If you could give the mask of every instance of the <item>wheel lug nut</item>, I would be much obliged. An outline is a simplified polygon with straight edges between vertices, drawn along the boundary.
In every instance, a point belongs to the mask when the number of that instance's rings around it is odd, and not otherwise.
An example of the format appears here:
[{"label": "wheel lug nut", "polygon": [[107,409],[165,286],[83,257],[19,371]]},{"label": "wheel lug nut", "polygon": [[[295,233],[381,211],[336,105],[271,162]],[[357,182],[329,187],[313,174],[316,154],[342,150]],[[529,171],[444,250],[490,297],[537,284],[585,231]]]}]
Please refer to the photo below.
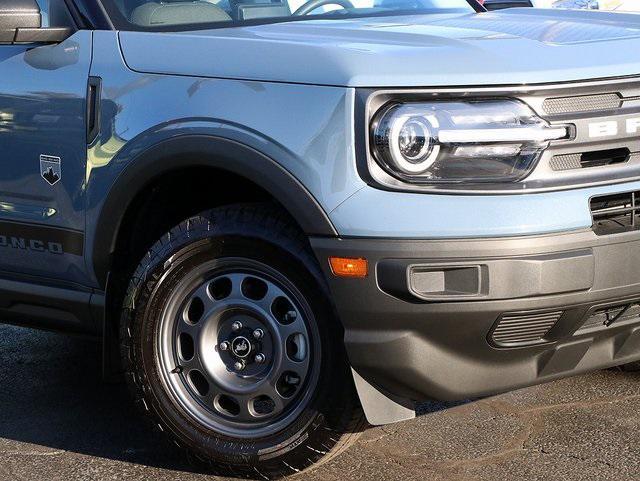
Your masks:
[{"label": "wheel lug nut", "polygon": [[257,329],[253,331],[253,336],[255,339],[259,339],[263,338],[264,334],[264,333],[262,329]]},{"label": "wheel lug nut", "polygon": [[239,321],[234,321],[231,326],[234,331],[239,331],[242,327],[242,323]]},{"label": "wheel lug nut", "polygon": [[296,376],[288,375],[285,378],[285,382],[290,385],[298,385],[301,379]]},{"label": "wheel lug nut", "polygon": [[223,351],[227,351],[229,348],[229,343],[225,341],[219,344],[219,350]]},{"label": "wheel lug nut", "polygon": [[292,311],[294,310],[287,312],[284,317],[285,321],[288,322],[292,322],[297,318],[297,314],[296,311]]},{"label": "wheel lug nut", "polygon": [[266,358],[263,353],[260,353],[256,355],[254,359],[256,363],[261,364],[265,362]]},{"label": "wheel lug nut", "polygon": [[234,363],[234,368],[236,371],[240,371],[244,369],[245,365],[244,366],[244,362],[239,361]]}]

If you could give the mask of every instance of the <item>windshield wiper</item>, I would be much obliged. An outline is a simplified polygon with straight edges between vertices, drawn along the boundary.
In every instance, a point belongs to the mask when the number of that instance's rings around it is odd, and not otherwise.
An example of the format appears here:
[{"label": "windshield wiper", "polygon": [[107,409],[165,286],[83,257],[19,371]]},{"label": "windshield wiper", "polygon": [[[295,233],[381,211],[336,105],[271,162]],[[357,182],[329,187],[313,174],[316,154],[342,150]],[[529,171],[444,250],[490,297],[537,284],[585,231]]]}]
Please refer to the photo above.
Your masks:
[{"label": "windshield wiper", "polygon": [[487,9],[476,0],[467,0],[467,1],[472,8],[477,12],[475,13],[480,13],[487,12]]}]

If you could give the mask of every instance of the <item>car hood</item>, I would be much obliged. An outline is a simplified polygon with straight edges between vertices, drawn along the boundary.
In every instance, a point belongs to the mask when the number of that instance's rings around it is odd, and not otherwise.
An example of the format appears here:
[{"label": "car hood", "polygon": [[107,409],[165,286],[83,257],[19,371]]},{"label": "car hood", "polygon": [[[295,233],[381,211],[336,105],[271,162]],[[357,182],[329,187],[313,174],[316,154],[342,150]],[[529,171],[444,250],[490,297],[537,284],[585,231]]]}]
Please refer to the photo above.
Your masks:
[{"label": "car hood", "polygon": [[418,15],[336,20],[311,20],[190,32],[168,33],[122,32],[120,38],[124,58],[131,69],[140,72],[208,77],[355,87],[408,87],[533,84],[640,75],[640,16],[605,12],[514,9],[500,12],[478,14]]}]

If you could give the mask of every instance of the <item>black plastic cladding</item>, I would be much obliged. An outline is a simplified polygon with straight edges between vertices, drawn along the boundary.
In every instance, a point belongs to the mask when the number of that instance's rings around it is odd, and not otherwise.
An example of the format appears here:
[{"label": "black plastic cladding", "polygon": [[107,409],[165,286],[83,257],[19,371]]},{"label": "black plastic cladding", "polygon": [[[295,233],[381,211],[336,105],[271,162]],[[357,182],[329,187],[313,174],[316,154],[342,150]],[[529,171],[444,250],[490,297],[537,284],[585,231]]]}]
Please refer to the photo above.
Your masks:
[{"label": "black plastic cladding", "polygon": [[146,151],[130,163],[111,190],[99,215],[93,250],[94,269],[101,286],[105,284],[118,233],[127,208],[139,192],[156,178],[173,170],[199,166],[216,168],[240,175],[262,187],[287,209],[306,234],[313,235],[336,236],[337,233],[323,209],[303,185],[277,163],[264,155],[243,145],[226,139],[203,136],[183,136],[162,143]]},{"label": "black plastic cladding", "polygon": [[[623,364],[640,358],[640,318],[614,324],[606,329],[577,333],[592,308],[639,298],[640,259],[634,254],[640,246],[640,232],[630,232],[611,238],[596,236],[590,229],[570,233],[516,238],[433,241],[312,238],[312,245],[328,279],[333,298],[345,329],[345,343],[352,365],[365,380],[403,398],[416,400],[428,398],[454,400],[489,395],[605,367]],[[404,260],[397,265],[410,265],[418,261],[423,265],[487,265],[502,260],[513,263],[532,257],[555,259],[568,257],[579,269],[561,265],[543,278],[555,289],[534,294],[510,292],[516,287],[500,286],[500,296],[494,298],[490,288],[486,298],[459,300],[444,298],[440,301],[419,299],[408,288],[406,275],[403,289],[398,283],[399,275],[389,284],[378,267],[383,261]],[[496,321],[506,313],[541,313],[562,310],[564,315],[545,336],[549,342],[533,346],[500,348],[491,345],[489,338]],[[362,280],[343,279],[332,276],[325,261],[329,254],[347,257],[364,256],[369,260],[371,275]],[[508,283],[508,279],[498,276],[497,283]]]}]

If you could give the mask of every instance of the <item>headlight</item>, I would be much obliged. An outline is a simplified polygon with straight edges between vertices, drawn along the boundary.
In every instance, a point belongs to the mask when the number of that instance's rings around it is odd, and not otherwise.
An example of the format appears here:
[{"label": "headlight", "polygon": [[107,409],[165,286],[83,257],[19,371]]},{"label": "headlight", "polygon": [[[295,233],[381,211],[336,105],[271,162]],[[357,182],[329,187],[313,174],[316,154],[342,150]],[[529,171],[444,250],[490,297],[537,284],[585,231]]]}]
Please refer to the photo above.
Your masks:
[{"label": "headlight", "polygon": [[500,100],[472,101],[460,100],[394,104],[388,105],[377,114],[371,125],[371,147],[374,158],[389,173],[406,181],[430,183],[475,182],[513,182],[521,179],[529,173],[551,141],[569,137],[568,126],[552,127],[523,103],[515,100]]}]

